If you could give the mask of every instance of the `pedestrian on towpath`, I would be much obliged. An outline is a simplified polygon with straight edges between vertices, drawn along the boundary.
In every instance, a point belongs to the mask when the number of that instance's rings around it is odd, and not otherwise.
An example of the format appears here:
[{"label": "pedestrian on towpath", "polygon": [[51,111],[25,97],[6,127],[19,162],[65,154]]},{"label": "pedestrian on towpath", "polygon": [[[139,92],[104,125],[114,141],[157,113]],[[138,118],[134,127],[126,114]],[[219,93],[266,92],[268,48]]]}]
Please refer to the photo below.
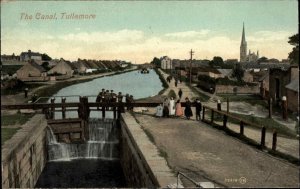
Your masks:
[{"label": "pedestrian on towpath", "polygon": [[199,99],[197,98],[195,102],[196,116],[196,120],[200,121],[201,119],[202,104],[201,103]]},{"label": "pedestrian on towpath", "polygon": [[163,115],[163,106],[164,105],[160,104],[156,107],[156,116],[158,117],[162,117]]},{"label": "pedestrian on towpath", "polygon": [[176,107],[175,115],[178,117],[179,117],[183,116],[183,112],[180,100],[177,100]]},{"label": "pedestrian on towpath", "polygon": [[171,116],[175,116],[175,99],[174,101],[173,97],[171,97],[169,103],[169,115]]},{"label": "pedestrian on towpath", "polygon": [[169,117],[169,110],[168,106],[169,102],[168,103],[168,98],[165,98],[164,102],[163,103],[163,117]]},{"label": "pedestrian on towpath", "polygon": [[191,116],[192,118],[193,114],[191,108],[191,103],[188,97],[185,98],[186,104],[186,106],[184,112],[186,118],[189,119],[190,119]]},{"label": "pedestrian on towpath", "polygon": [[178,94],[180,100],[181,98],[183,93],[181,89],[179,89]]}]

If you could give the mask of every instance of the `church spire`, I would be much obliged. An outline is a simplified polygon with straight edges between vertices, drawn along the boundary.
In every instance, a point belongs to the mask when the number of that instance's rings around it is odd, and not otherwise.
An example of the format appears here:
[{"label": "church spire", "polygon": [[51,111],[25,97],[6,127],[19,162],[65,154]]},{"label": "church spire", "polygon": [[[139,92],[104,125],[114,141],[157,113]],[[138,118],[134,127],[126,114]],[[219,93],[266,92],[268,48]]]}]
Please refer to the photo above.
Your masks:
[{"label": "church spire", "polygon": [[243,27],[242,36],[241,45],[246,44],[245,36],[244,23],[243,21]]}]

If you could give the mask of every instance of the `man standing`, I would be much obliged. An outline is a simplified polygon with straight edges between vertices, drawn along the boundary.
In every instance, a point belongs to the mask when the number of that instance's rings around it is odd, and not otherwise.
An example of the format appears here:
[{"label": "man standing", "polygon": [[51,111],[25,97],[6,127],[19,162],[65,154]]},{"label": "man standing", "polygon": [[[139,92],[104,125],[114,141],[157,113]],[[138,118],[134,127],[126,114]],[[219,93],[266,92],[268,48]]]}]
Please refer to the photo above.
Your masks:
[{"label": "man standing", "polygon": [[202,105],[199,99],[197,98],[195,102],[196,114],[196,120],[199,121],[201,120],[201,117]]},{"label": "man standing", "polygon": [[178,93],[179,99],[181,99],[183,93],[181,89],[180,88]]}]

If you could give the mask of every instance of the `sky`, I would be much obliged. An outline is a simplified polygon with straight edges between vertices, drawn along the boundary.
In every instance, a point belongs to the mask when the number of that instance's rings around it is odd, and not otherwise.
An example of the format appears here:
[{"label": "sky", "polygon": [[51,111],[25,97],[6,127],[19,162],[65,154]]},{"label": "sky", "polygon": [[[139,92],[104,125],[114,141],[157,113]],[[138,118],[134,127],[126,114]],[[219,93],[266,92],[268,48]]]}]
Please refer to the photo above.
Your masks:
[{"label": "sky", "polygon": [[[264,56],[269,58],[286,59],[293,46],[287,43],[288,37],[298,33],[298,2],[294,0],[221,1],[9,1],[1,1],[1,54],[19,54],[30,49],[35,52],[46,53],[53,58],[62,58],[73,61],[78,59],[117,60],[123,60],[138,63],[150,62],[154,57],[161,57],[166,55],[173,59],[189,59],[189,51],[193,48],[195,59],[211,59],[215,56],[220,56],[224,59],[239,59],[243,21],[245,25],[245,31],[248,48],[253,52],[259,51],[260,56]],[[66,15],[70,14],[83,15],[95,15],[87,19],[67,19]],[[53,19],[41,19],[46,16],[51,17],[52,14]]]}]

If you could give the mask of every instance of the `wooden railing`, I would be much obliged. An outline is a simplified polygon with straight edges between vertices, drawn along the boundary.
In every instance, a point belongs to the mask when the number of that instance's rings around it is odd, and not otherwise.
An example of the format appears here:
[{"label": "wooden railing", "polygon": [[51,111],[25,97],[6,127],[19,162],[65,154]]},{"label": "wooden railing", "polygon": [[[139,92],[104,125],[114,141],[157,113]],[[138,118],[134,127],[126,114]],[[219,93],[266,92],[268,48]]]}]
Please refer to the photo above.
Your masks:
[{"label": "wooden railing", "polygon": [[[228,119],[234,120],[235,121],[239,123],[239,127],[240,127],[238,135],[248,138],[244,134],[244,128],[246,125],[258,128],[262,129],[261,130],[261,139],[259,144],[261,148],[265,148],[266,128],[265,126],[261,126],[242,119],[224,111],[221,111],[217,109],[212,108],[207,106],[203,106],[202,113],[202,121],[207,123],[212,124],[218,125],[219,124],[215,123],[216,119],[216,114],[222,117],[222,123],[221,128],[224,130],[228,130],[232,131],[227,127]],[[274,128],[273,133],[272,146],[272,150],[276,151],[277,141],[277,132]],[[210,120],[206,119],[206,114],[204,114],[208,111],[212,112],[211,113],[210,116],[211,114]]]}]

